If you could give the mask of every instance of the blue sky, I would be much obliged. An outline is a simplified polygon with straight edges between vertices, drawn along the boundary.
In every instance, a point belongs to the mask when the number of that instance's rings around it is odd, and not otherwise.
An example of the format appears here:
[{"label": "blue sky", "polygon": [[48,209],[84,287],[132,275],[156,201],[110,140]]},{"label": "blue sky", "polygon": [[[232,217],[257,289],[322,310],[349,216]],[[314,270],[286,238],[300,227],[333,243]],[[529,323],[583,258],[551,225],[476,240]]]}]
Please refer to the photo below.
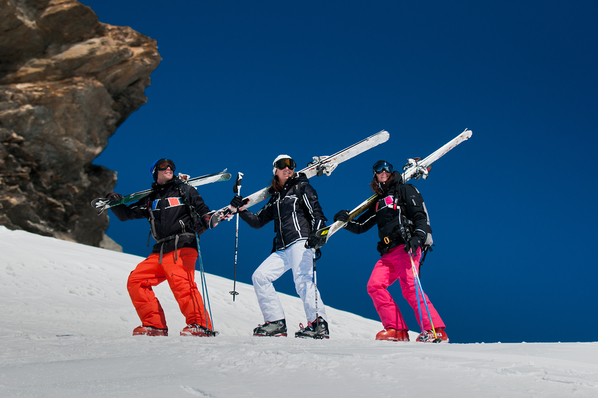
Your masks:
[{"label": "blue sky", "polygon": [[[594,255],[597,215],[594,152],[597,148],[598,36],[596,2],[582,1],[566,4],[554,1],[451,2],[353,1],[262,1],[180,2],[92,0],[82,2],[92,8],[103,23],[130,27],[157,40],[162,60],[146,93],[150,101],[127,119],[95,162],[118,172],[117,192],[125,194],[148,188],[152,181],[147,169],[157,157],[173,157],[179,170],[195,176],[222,170],[245,173],[242,194],[249,194],[269,184],[272,160],[281,153],[290,154],[301,167],[317,155],[329,155],[385,128],[390,134],[390,141],[345,163],[331,175],[312,179],[327,218],[331,219],[338,210],[352,208],[368,197],[372,163],[383,158],[400,168],[409,157],[427,155],[468,127],[474,136],[436,163],[428,180],[414,182],[425,198],[430,215],[436,244],[422,269],[422,285],[444,320],[452,342],[595,341],[598,322],[595,316],[597,262]],[[318,284],[325,304],[378,320],[365,286],[376,259],[376,230],[357,236],[341,230],[325,247],[317,268]],[[202,253],[206,272],[233,278],[235,226],[231,221],[201,235]],[[237,278],[250,284],[251,274],[272,249],[273,225],[254,231],[241,221]],[[147,256],[148,224],[142,220],[122,223],[112,216],[108,234],[129,253]],[[232,181],[201,187],[199,191],[212,210],[226,205],[232,197]],[[417,320],[395,284],[390,289],[412,330],[418,330]],[[274,284],[280,292],[295,294],[290,273]]]}]

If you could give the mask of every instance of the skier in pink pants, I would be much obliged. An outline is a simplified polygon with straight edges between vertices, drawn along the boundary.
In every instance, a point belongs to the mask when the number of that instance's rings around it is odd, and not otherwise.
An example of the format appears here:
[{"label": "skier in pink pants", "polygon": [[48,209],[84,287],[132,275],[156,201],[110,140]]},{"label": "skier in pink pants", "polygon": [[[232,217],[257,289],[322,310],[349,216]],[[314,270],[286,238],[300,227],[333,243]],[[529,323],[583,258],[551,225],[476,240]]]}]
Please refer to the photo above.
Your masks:
[{"label": "skier in pink pants", "polygon": [[[416,188],[409,184],[403,184],[400,173],[393,172],[393,165],[382,160],[375,163],[373,167],[374,175],[370,188],[379,195],[377,202],[357,218],[348,222],[345,227],[348,231],[358,234],[365,232],[377,224],[380,240],[377,247],[382,256],[375,265],[367,285],[368,292],[380,317],[384,329],[376,335],[376,340],[409,341],[408,328],[397,305],[388,291],[388,287],[398,280],[404,297],[415,311],[416,319],[421,320],[423,332],[418,336],[417,341],[424,342],[440,341],[445,342],[449,341],[445,331],[445,325],[427,296],[417,291],[413,270],[412,261],[418,273],[422,249],[431,233],[429,221],[422,196]],[[335,215],[334,220],[347,221],[349,217],[349,210],[342,210]],[[401,229],[409,229],[407,242]]]}]

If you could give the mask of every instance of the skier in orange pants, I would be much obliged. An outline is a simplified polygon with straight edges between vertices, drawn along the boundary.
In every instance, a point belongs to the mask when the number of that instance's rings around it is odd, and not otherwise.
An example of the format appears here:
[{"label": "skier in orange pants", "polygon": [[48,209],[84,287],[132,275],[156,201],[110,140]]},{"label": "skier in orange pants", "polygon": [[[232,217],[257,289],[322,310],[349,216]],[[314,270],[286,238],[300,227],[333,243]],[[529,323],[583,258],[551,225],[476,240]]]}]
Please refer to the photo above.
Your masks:
[{"label": "skier in orange pants", "polygon": [[[152,186],[152,191],[148,196],[129,206],[123,204],[110,208],[120,221],[146,218],[150,222],[152,235],[156,242],[149,257],[137,265],[129,276],[127,288],[134,306],[143,324],[133,330],[133,335],[168,336],[168,330],[163,310],[153,291],[153,287],[167,280],[183,315],[185,316],[187,325],[179,334],[187,336],[215,336],[211,321],[206,313],[203,301],[194,279],[196,261],[198,257],[198,249],[197,234],[204,231],[210,216],[210,210],[196,190],[181,179],[174,176],[175,166],[172,160],[163,158],[158,160],[151,166],[150,171],[155,182]],[[112,193],[106,197],[113,199],[122,198],[120,194]]]}]

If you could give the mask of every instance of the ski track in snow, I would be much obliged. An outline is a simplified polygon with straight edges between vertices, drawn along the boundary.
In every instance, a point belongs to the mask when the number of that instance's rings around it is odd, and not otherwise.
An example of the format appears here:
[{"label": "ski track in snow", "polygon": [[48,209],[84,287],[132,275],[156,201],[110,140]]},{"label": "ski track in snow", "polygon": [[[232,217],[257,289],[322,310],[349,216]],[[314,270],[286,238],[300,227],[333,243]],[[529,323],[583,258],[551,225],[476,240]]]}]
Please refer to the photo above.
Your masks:
[{"label": "ski track in snow", "polygon": [[[296,296],[280,295],[287,317],[289,337],[259,338],[251,336],[252,329],[263,321],[251,286],[237,282],[238,295],[233,303],[231,294],[232,281],[206,274],[215,327],[221,334],[214,338],[181,337],[178,332],[184,327],[184,320],[166,283],[154,289],[166,313],[170,336],[150,338],[143,336],[131,337],[132,329],[140,324],[126,291],[127,275],[142,258],[7,229],[0,227],[0,282],[1,314],[0,397],[7,397],[205,397],[215,398],[237,396],[333,397],[338,396],[410,397],[414,395],[474,397],[598,397],[598,343],[434,344],[380,342],[372,339],[381,328],[379,322],[328,307],[331,335],[329,340],[305,340],[292,337],[300,322],[305,323],[302,303]],[[417,332],[410,332],[413,341]]]}]

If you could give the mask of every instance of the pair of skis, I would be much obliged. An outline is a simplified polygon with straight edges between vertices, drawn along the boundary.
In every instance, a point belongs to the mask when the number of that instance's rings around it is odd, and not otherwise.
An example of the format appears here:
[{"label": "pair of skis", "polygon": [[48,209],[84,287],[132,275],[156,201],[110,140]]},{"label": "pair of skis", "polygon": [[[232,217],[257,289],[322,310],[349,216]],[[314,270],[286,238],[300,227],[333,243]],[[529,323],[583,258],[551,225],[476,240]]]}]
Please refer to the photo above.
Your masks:
[{"label": "pair of skis", "polygon": [[[153,189],[149,189],[128,195],[116,200],[105,198],[96,198],[91,201],[91,205],[97,212],[98,217],[106,210],[112,207],[124,204],[135,202],[149,195]],[[211,183],[223,181],[227,181],[231,178],[231,174],[226,172],[226,168],[222,171],[217,173],[209,174],[185,180],[186,183],[196,188],[199,186]]]},{"label": "pair of skis", "polygon": [[[417,158],[409,159],[403,169],[402,178],[404,184],[414,177],[417,181],[421,178],[427,179],[432,164],[458,145],[472,137],[472,131],[466,128],[464,131],[424,159]],[[344,227],[349,222],[358,216],[370,207],[377,199],[377,194],[374,194],[349,212],[349,217],[347,221],[337,221],[326,227],[319,229],[315,234],[320,238],[316,248],[323,246],[333,234]]]},{"label": "pair of skis", "polygon": [[[314,176],[330,175],[340,163],[344,162],[372,148],[385,142],[389,139],[389,134],[385,129],[375,134],[330,156],[315,156],[312,161],[303,169],[296,172],[300,174],[304,174],[308,179]],[[244,210],[270,197],[271,196],[270,187],[266,187],[244,198],[246,202],[243,206]],[[210,220],[209,227],[213,228],[221,222],[225,220],[230,220],[234,215],[234,210],[227,206],[213,213]]]}]

